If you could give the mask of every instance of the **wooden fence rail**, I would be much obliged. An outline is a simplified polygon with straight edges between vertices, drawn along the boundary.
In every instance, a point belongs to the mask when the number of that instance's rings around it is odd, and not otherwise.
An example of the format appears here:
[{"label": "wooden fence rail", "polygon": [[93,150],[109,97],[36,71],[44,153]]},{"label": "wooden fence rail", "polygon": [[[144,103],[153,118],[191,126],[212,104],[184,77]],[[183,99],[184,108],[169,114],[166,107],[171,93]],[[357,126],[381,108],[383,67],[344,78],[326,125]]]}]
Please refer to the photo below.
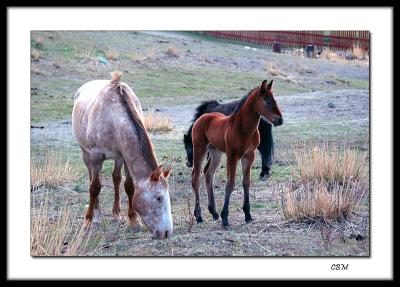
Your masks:
[{"label": "wooden fence rail", "polygon": [[303,47],[307,45],[314,45],[318,47],[328,47],[332,49],[346,50],[350,49],[354,46],[359,47],[369,52],[369,44],[370,36],[369,31],[199,31],[198,33],[207,35],[213,37],[233,40],[261,45],[272,46],[275,41],[281,42],[283,48],[294,48]]}]

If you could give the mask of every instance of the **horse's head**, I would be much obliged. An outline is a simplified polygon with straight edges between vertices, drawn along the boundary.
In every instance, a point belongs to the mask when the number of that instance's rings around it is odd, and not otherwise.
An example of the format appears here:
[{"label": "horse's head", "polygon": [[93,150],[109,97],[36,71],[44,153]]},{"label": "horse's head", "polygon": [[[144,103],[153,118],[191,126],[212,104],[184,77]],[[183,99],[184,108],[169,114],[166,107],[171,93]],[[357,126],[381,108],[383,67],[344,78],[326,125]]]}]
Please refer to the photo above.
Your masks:
[{"label": "horse's head", "polygon": [[281,112],[274,98],[272,88],[273,80],[269,83],[265,80],[264,80],[258,90],[257,101],[256,100],[257,110],[258,114],[264,118],[268,122],[276,126],[282,125],[283,119]]},{"label": "horse's head", "polygon": [[163,172],[161,164],[151,173],[147,179],[138,183],[138,186],[135,186],[135,191],[133,199],[133,207],[139,214],[144,222],[153,234],[153,239],[163,239],[172,235],[173,231],[173,224],[172,219],[168,184],[167,179],[173,167]]}]

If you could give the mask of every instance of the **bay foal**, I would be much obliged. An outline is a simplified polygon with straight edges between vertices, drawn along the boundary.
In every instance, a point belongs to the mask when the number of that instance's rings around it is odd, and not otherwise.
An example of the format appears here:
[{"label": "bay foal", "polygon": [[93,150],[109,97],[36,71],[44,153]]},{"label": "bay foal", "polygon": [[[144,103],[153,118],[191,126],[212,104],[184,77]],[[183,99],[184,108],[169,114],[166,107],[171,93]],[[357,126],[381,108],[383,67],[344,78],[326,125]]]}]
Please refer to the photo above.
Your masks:
[{"label": "bay foal", "polygon": [[231,115],[227,116],[221,113],[209,113],[205,114],[195,121],[192,132],[193,155],[192,185],[195,195],[195,205],[194,214],[198,223],[202,222],[201,210],[199,198],[200,179],[200,175],[202,163],[208,150],[210,153],[210,158],[204,169],[208,199],[208,208],[214,220],[218,220],[219,216],[215,209],[215,204],[213,186],[214,175],[222,157],[222,153],[226,153],[227,163],[227,181],[225,187],[225,195],[223,208],[221,212],[222,226],[225,227],[229,226],[228,218],[229,210],[229,202],[231,194],[234,189],[237,165],[240,159],[242,165],[244,197],[243,204],[243,209],[245,216],[245,221],[249,223],[252,219],[250,212],[249,196],[250,178],[250,172],[255,156],[255,150],[258,146],[260,142],[260,137],[258,129],[259,122],[261,117],[275,126],[280,126],[283,122],[282,115],[274,98],[272,88],[273,80],[269,83],[265,79],[259,87],[255,88],[244,98]]}]

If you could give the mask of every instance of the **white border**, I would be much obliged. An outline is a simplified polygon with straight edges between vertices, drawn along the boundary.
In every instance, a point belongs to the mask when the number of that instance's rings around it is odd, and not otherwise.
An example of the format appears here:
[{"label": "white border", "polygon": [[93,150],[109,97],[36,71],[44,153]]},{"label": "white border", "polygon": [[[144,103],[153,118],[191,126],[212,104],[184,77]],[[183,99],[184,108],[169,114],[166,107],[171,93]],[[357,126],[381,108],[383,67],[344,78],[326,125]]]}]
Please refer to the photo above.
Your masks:
[{"label": "white border", "polygon": [[[272,278],[280,279],[309,278],[313,279],[324,278],[338,279],[343,278],[391,278],[392,274],[392,87],[393,76],[392,31],[392,8],[338,9],[282,8],[198,9],[176,8],[125,8],[79,9],[7,8],[8,40],[8,95],[8,178],[7,202],[8,212],[8,252],[7,257],[8,279],[37,278],[91,278],[102,279],[115,278],[119,279],[144,278]],[[187,258],[155,259],[116,259],[75,258],[59,259],[34,259],[29,256],[30,233],[29,176],[30,135],[30,30],[217,30],[221,29],[278,30],[369,30],[372,36],[371,75],[372,175],[371,258],[290,258],[204,259]],[[330,271],[331,263],[350,264],[349,271]]]}]

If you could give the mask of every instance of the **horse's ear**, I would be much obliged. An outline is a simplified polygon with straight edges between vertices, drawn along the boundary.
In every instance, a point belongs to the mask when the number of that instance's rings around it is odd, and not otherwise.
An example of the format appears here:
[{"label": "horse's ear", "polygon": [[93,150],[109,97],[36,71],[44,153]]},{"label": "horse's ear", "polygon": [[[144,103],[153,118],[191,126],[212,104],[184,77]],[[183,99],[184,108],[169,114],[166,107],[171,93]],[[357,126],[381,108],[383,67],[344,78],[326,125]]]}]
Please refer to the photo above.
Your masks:
[{"label": "horse's ear", "polygon": [[163,170],[163,176],[166,178],[169,176],[172,170],[172,166],[166,170]]},{"label": "horse's ear", "polygon": [[161,175],[162,171],[162,165],[159,165],[156,169],[150,176],[150,180],[153,181],[158,181]]},{"label": "horse's ear", "polygon": [[267,89],[268,83],[268,81],[266,80],[264,80],[261,85],[260,88],[260,94],[265,94]]},{"label": "horse's ear", "polygon": [[270,90],[272,89],[273,84],[273,80],[270,80],[272,81],[268,84],[267,89]]}]

